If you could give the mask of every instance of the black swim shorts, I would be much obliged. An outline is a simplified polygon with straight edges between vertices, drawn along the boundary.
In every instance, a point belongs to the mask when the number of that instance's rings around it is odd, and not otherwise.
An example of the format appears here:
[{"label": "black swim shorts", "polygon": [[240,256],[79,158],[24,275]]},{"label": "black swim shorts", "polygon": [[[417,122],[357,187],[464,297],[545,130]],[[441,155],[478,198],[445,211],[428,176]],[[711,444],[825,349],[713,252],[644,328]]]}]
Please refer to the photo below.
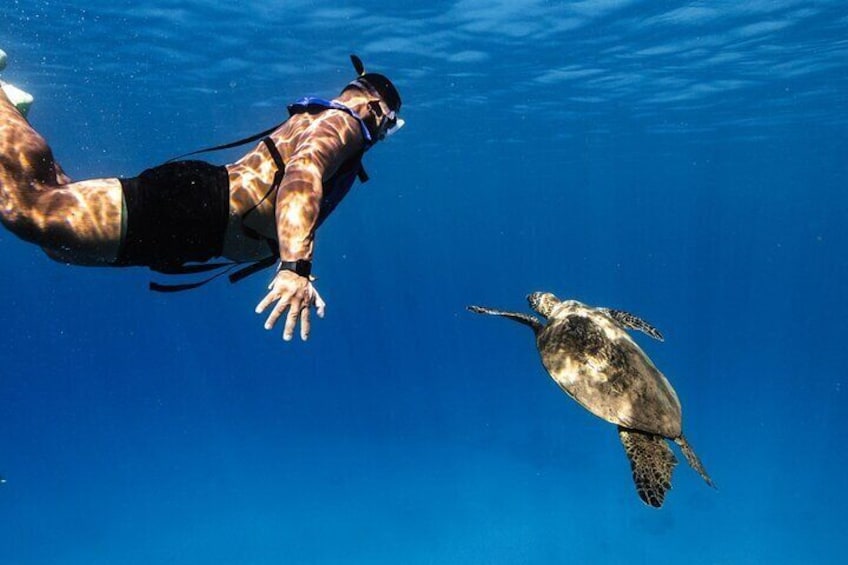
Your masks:
[{"label": "black swim shorts", "polygon": [[118,265],[126,266],[137,265],[167,272],[189,262],[204,262],[222,254],[229,213],[229,182],[226,168],[201,161],[179,161],[144,170],[137,178],[120,179],[126,208],[126,229],[117,260]]}]

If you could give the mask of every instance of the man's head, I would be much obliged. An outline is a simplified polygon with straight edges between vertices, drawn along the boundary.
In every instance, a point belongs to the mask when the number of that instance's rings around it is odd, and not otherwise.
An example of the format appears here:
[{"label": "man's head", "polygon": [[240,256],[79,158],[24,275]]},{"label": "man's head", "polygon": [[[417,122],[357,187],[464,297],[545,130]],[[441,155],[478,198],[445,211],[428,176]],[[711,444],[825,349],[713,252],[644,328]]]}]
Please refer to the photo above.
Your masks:
[{"label": "man's head", "polygon": [[355,55],[351,55],[351,59],[358,74],[356,78],[343,89],[342,93],[351,90],[355,90],[369,97],[374,98],[368,105],[370,116],[366,120],[376,140],[385,138],[401,128],[405,122],[398,116],[402,102],[397,89],[387,77],[378,73],[364,73],[364,67],[360,59]]}]

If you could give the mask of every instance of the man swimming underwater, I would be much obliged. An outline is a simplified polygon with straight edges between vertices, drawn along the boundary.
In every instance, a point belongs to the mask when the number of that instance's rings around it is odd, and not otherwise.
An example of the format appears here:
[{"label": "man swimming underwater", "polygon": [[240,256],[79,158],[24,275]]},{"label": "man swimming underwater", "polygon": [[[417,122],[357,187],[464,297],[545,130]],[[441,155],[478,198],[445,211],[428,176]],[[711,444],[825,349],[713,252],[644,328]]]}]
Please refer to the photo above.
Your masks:
[{"label": "man swimming underwater", "polygon": [[[364,152],[404,124],[398,116],[402,101],[392,81],[378,73],[366,73],[359,58],[351,56],[358,75],[333,101],[306,97],[289,106],[290,119],[264,135],[258,145],[235,163],[219,166],[196,160],[170,162],[144,171],[136,178],[101,178],[73,182],[63,172],[46,142],[24,118],[32,98],[7,83],[0,83],[0,221],[18,237],[41,246],[52,259],[76,265],[113,266],[145,266],[166,274],[199,272],[222,265],[207,262],[219,256],[231,261],[223,265],[248,264],[245,273],[277,262],[277,273],[255,312],[260,313],[271,307],[264,327],[270,330],[288,309],[282,339],[291,340],[299,319],[301,339],[306,340],[310,332],[310,308],[315,307],[320,318],[326,306],[312,283],[311,270],[316,230],[347,193],[357,177],[366,180],[360,163]],[[160,290],[192,288],[196,285],[152,285]]]}]

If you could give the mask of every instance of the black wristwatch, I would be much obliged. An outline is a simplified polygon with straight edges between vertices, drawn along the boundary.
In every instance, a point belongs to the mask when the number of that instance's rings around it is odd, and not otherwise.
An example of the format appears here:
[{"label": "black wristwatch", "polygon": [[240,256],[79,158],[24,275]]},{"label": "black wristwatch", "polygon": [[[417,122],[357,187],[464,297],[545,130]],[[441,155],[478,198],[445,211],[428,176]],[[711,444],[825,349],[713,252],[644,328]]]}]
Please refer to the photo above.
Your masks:
[{"label": "black wristwatch", "polygon": [[278,268],[278,272],[282,270],[290,270],[303,277],[309,277],[311,273],[312,265],[311,261],[301,259],[294,261],[280,261]]}]

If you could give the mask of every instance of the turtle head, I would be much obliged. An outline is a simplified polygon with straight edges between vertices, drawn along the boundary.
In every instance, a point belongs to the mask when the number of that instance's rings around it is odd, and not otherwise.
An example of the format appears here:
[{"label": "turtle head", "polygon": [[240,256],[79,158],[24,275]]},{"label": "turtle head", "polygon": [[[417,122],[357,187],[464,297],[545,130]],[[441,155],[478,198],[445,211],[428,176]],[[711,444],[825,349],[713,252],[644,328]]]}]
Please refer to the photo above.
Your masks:
[{"label": "turtle head", "polygon": [[528,303],[532,309],[540,315],[545,317],[549,317],[555,306],[559,304],[560,300],[553,294],[548,292],[534,292],[527,296]]}]

